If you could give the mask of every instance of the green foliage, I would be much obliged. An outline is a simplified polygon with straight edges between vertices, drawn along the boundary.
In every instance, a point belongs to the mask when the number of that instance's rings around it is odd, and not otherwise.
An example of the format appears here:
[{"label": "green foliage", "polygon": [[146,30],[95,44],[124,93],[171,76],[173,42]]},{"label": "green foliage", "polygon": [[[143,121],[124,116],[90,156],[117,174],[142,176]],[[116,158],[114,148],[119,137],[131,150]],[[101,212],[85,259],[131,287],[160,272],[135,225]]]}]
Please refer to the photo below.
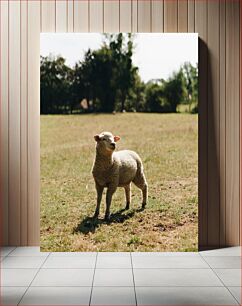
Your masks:
[{"label": "green foliage", "polygon": [[47,57],[41,57],[41,113],[45,114],[81,112],[105,112],[109,113],[114,111],[153,112],[177,112],[177,108],[178,104],[185,104],[189,105],[189,112],[196,113],[198,110],[197,102],[198,98],[198,67],[193,67],[190,63],[186,63],[167,80],[151,80],[145,84],[140,77],[138,68],[133,65],[132,58],[134,50],[134,34],[127,34],[120,33],[116,34],[104,34],[104,39],[101,47],[97,50],[89,50],[85,53],[83,61],[78,61],[72,69],[65,64],[65,59],[59,56],[55,57],[51,55]]},{"label": "green foliage", "polygon": [[55,113],[65,113],[68,106],[70,102],[70,96],[69,96],[71,85],[71,75],[72,71],[65,63],[65,59],[61,57],[56,58],[50,55],[49,57],[42,57],[41,55],[40,69],[41,87],[40,85],[41,99],[41,106],[40,106],[42,114]]},{"label": "green foliage", "polygon": [[189,104],[189,112],[193,113],[197,113],[198,109],[197,105],[198,93],[198,81],[197,68],[192,66],[190,63],[185,63],[178,72],[174,72],[172,76],[166,80],[153,80],[148,82],[145,86],[145,106],[144,110],[148,112],[162,112],[167,113],[171,112],[175,113],[179,104]]},{"label": "green foliage", "polygon": [[145,98],[146,96],[145,110],[149,112],[169,112],[170,108],[169,104],[165,98],[165,94],[164,87],[161,83],[148,82],[146,85]]},{"label": "green foliage", "polygon": [[185,98],[183,101],[184,103],[189,105],[189,112],[193,113],[197,113],[198,111],[198,66],[195,67],[191,65],[192,64],[187,62],[181,67],[181,71],[183,75]]},{"label": "green foliage", "polygon": [[127,243],[128,246],[131,246],[132,244],[136,245],[140,244],[140,238],[138,236],[135,236],[131,237]]},{"label": "green foliage", "polygon": [[174,73],[172,77],[168,79],[164,86],[164,95],[167,101],[169,101],[170,111],[171,112],[176,112],[177,108],[177,106],[184,98],[184,93],[183,78],[183,74],[181,70],[177,73]]},{"label": "green foliage", "polygon": [[125,108],[128,111],[138,112],[142,112],[145,111],[146,99],[145,91],[146,87],[145,83],[142,81],[138,73],[138,71],[137,69],[134,73],[133,85],[130,89],[128,93],[128,96],[126,97]]},{"label": "green foliage", "polygon": [[124,110],[125,102],[129,92],[135,80],[135,75],[137,68],[133,66],[132,62],[133,48],[133,36],[130,34],[125,35],[121,33],[117,34],[106,34],[104,42],[100,49],[92,51],[88,50],[83,61],[76,64],[74,71],[74,77],[73,88],[75,95],[77,101],[85,98],[87,101],[87,107],[90,111],[111,112],[118,109],[122,111]]}]

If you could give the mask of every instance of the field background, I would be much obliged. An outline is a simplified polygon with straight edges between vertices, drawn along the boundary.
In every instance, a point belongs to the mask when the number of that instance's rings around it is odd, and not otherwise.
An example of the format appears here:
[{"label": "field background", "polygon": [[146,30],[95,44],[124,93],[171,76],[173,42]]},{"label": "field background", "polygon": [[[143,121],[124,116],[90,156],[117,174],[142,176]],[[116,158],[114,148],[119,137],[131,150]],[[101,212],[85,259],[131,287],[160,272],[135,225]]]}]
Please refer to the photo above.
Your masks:
[{"label": "field background", "polygon": [[[198,115],[186,114],[117,113],[116,114],[64,115],[41,115],[41,251],[197,251],[198,229]],[[92,136],[105,130],[121,136],[121,140],[118,144],[118,150],[127,149],[136,151],[142,158],[145,172],[149,187],[149,195],[148,204],[145,210],[141,210],[141,195],[136,186],[132,185],[132,202],[129,211],[123,211],[125,204],[124,189],[119,187],[113,198],[111,209],[111,221],[109,225],[103,221],[105,202],[105,192],[103,196],[100,218],[95,222],[90,218],[93,214],[96,206],[96,193],[92,176],[91,170],[95,154],[95,142]]]}]

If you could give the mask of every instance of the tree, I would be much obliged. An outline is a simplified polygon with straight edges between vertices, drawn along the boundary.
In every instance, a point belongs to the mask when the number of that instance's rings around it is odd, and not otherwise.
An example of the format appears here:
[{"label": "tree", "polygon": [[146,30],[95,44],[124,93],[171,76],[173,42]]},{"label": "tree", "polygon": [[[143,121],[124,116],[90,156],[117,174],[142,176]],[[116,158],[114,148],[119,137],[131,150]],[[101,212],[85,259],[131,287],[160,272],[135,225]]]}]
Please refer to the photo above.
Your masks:
[{"label": "tree", "polygon": [[[40,70],[41,84],[41,113],[72,113],[73,109],[83,112],[91,112],[136,111],[163,112],[176,112],[177,105],[183,103],[189,104],[189,108],[191,112],[197,111],[198,85],[198,68],[193,66],[189,63],[184,63],[178,72],[174,72],[172,76],[165,81],[161,79],[151,80],[145,84],[141,79],[138,68],[134,66],[132,60],[134,49],[134,36],[131,34],[104,34],[104,39],[102,44],[98,50],[87,50],[82,61],[78,61],[73,68],[67,66],[63,57],[50,55],[46,57],[41,57],[41,66]],[[196,105],[192,110],[190,105]],[[81,102],[85,101],[85,105]]]},{"label": "tree", "polygon": [[110,43],[109,43],[112,54],[114,64],[115,76],[116,80],[115,81],[117,89],[117,98],[121,103],[120,109],[122,113],[125,109],[125,103],[129,92],[135,82],[135,78],[137,73],[138,68],[133,66],[132,62],[133,48],[133,36],[131,33],[127,34],[127,43],[125,43],[125,38],[124,34],[120,33],[119,34],[111,36]]},{"label": "tree", "polygon": [[192,104],[194,104],[196,109],[198,98],[198,66],[194,67],[191,63],[187,62],[185,62],[181,68],[184,78],[185,94],[185,103],[189,104],[189,112],[193,111],[191,110]]},{"label": "tree", "polygon": [[163,89],[161,85],[161,84],[150,81],[146,85],[145,93],[146,99],[146,106],[145,110],[149,112],[161,112],[162,110],[162,109]]},{"label": "tree", "polygon": [[146,101],[145,90],[146,86],[144,82],[141,79],[137,69],[134,74],[133,77],[133,85],[130,89],[128,93],[128,95],[126,99],[126,103],[125,106],[128,111],[134,111],[141,112],[146,110]]},{"label": "tree", "polygon": [[116,89],[117,91],[115,80],[114,69],[114,65],[111,51],[108,47],[104,46],[102,48],[93,52],[93,65],[95,72],[93,82],[94,87],[95,85],[95,96],[98,102],[99,107],[98,110],[102,112],[110,112],[114,111],[115,107],[116,97]]},{"label": "tree", "polygon": [[130,34],[125,35],[121,33],[117,34],[106,34],[103,44],[100,49],[92,51],[88,50],[85,55],[84,61],[78,63],[75,68],[75,78],[73,90],[77,100],[85,98],[89,101],[92,100],[92,105],[95,105],[95,110],[103,112],[111,112],[119,108],[122,112],[125,108],[125,103],[128,97],[130,91],[135,81],[135,77],[137,68],[133,66],[132,62],[133,46],[132,35]]},{"label": "tree", "polygon": [[170,112],[176,112],[177,110],[177,105],[181,103],[182,100],[183,102],[184,96],[183,78],[183,74],[181,70],[177,73],[173,73],[173,74],[164,84],[164,96],[169,104],[170,107],[169,108]]},{"label": "tree", "polygon": [[79,104],[82,99],[86,99],[87,103],[87,111],[91,111],[95,108],[94,104],[90,105],[90,101],[94,102],[95,98],[95,68],[93,60],[93,55],[90,49],[85,53],[85,54],[83,62],[77,62],[73,70],[73,82],[72,87],[74,98],[74,104]]},{"label": "tree", "polygon": [[40,108],[42,114],[66,112],[68,108],[70,93],[70,79],[71,69],[65,65],[65,59],[59,56],[55,57],[51,56],[41,57],[40,74],[41,84],[40,88],[41,98],[41,103]]}]

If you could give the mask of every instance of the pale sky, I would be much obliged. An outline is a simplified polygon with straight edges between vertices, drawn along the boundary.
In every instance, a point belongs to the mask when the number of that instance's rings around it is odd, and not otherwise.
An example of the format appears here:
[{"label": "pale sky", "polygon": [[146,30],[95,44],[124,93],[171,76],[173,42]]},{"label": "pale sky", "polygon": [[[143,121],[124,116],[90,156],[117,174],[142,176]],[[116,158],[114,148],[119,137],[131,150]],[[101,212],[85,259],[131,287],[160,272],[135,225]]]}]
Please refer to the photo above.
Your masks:
[{"label": "pale sky", "polygon": [[[136,35],[134,42],[136,47],[134,51],[133,60],[134,65],[138,66],[141,79],[146,82],[151,79],[158,79],[162,78],[167,79],[172,73],[174,71],[178,70],[184,62],[191,62],[194,66],[198,61],[198,37],[197,33],[140,33]],[[42,56],[46,56],[50,54],[63,56],[65,58],[68,65],[73,66],[77,61],[82,60],[85,52],[89,48],[93,50],[99,48],[104,37],[99,33],[41,33],[40,40],[40,53]]]}]

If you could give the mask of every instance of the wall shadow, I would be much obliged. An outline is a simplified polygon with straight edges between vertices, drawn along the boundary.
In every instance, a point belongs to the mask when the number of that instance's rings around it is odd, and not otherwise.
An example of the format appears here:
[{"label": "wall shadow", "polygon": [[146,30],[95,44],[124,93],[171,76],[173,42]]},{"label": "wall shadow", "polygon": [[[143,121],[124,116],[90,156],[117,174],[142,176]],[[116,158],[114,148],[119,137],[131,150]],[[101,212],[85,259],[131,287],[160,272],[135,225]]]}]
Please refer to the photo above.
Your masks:
[{"label": "wall shadow", "polygon": [[216,66],[217,58],[213,51],[209,49],[206,43],[199,37],[199,100],[198,149],[198,181],[199,225],[198,230],[199,240],[199,249],[204,249],[204,246],[214,246],[214,248],[218,248],[224,242],[221,242],[221,230],[225,225],[220,223],[220,157],[219,153],[220,149],[220,107],[219,84],[219,73],[217,73],[219,67]]}]

